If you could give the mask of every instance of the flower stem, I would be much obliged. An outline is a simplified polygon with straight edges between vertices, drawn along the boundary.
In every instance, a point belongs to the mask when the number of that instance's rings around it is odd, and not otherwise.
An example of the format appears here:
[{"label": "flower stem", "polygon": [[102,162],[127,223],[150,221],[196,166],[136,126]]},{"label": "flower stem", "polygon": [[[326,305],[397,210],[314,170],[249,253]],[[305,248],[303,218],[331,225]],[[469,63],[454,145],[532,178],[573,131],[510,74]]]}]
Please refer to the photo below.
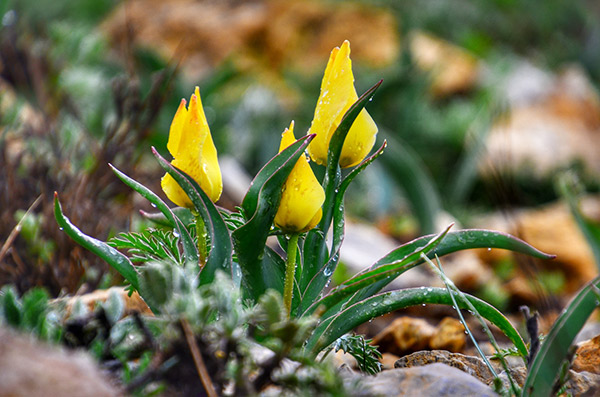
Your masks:
[{"label": "flower stem", "polygon": [[288,319],[290,317],[292,301],[293,289],[294,278],[296,266],[297,246],[299,234],[297,233],[289,235],[287,250],[286,270],[284,288],[284,303]]},{"label": "flower stem", "polygon": [[204,221],[200,214],[194,211],[193,212],[196,222],[196,228],[197,240],[199,259],[199,265],[202,270],[206,262],[207,254],[206,239],[207,241],[207,233]]}]

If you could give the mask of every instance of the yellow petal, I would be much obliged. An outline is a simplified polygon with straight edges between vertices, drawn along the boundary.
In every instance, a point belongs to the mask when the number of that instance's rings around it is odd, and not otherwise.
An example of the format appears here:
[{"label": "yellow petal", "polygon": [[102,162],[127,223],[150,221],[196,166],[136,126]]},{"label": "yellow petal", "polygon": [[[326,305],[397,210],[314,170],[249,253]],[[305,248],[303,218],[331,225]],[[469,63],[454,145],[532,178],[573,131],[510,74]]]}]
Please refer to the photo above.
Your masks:
[{"label": "yellow petal", "polygon": [[[320,220],[322,215],[322,211],[321,207],[325,199],[325,194],[322,188],[311,169],[306,156],[302,155],[298,160],[284,184],[279,207],[274,221],[275,225],[281,229],[286,233],[300,233],[311,229],[316,226]],[[284,131],[280,147],[280,152],[294,142],[295,138],[293,132],[294,123],[292,122],[289,128]]]},{"label": "yellow petal", "polygon": [[[172,164],[185,172],[195,180],[212,201],[218,201],[222,191],[222,181],[215,148],[201,103],[198,86],[190,100],[189,109],[185,110],[185,101],[182,100],[171,125],[169,140],[167,146],[174,158]],[[177,205],[192,208],[192,202],[170,175],[166,174],[161,181],[161,186],[167,197]]]},{"label": "yellow petal", "polygon": [[[322,81],[320,94],[309,133],[316,133],[317,135],[308,147],[308,151],[313,161],[324,166],[327,162],[327,153],[331,137],[339,125],[345,113],[358,98],[354,85],[354,80],[350,55],[350,44],[345,40],[340,48],[335,48],[331,53]],[[366,110],[363,110],[353,124],[343,145],[340,160],[340,167],[349,167],[358,164],[369,153],[375,142],[375,136],[377,132],[377,127]]]},{"label": "yellow petal", "polygon": [[173,120],[170,127],[169,136],[167,147],[172,156],[176,156],[179,152],[180,148],[180,144],[183,131],[183,126],[187,117],[186,100],[182,98]]}]

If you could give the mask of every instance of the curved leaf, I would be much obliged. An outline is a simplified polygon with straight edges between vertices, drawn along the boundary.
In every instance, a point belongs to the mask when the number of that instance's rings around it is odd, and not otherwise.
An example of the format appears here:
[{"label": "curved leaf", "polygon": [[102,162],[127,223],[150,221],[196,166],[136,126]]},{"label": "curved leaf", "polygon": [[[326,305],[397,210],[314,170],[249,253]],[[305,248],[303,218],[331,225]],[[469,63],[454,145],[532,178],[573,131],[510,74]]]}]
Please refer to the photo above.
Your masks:
[{"label": "curved leaf", "polygon": [[530,367],[523,389],[523,396],[547,396],[552,395],[553,387],[558,377],[562,362],[566,359],[570,348],[576,336],[592,313],[600,304],[599,287],[600,289],[600,275],[584,287],[572,300],[557,319],[543,342]]},{"label": "curved leaf", "polygon": [[64,214],[58,196],[58,192],[55,192],[54,199],[54,213],[59,227],[77,243],[90,251],[108,263],[124,277],[126,281],[130,283],[135,290],[139,290],[138,271],[133,265],[127,257],[117,250],[111,247],[104,242],[91,237],[85,234],[79,229],[71,223],[69,219]]},{"label": "curved leaf", "polygon": [[206,263],[202,269],[199,280],[201,285],[209,283],[213,281],[217,270],[221,270],[229,274],[233,277],[234,268],[232,265],[232,253],[233,249],[231,239],[228,228],[215,205],[201,188],[195,180],[185,173],[172,165],[159,154],[154,147],[152,151],[162,168],[171,175],[188,196],[203,219],[210,238],[211,247],[207,257]]},{"label": "curved leaf", "polygon": [[370,286],[382,281],[388,283],[406,270],[415,266],[420,261],[421,253],[429,253],[445,238],[452,224],[446,230],[430,239],[424,246],[416,249],[406,256],[396,261],[379,266],[357,274],[334,289],[327,295],[321,299],[313,303],[303,314],[309,314],[320,307],[325,309],[325,315],[327,315],[329,310],[349,296],[353,299],[363,290]]},{"label": "curved leaf", "polygon": [[198,263],[199,258],[197,248],[185,225],[174,213],[162,199],[148,188],[120,171],[111,164],[109,165],[113,171],[121,181],[145,198],[161,212],[165,217],[170,226],[176,229],[179,234],[179,238],[182,243],[183,252],[187,262]]},{"label": "curved leaf", "polygon": [[[300,283],[301,292],[306,290],[316,274],[320,271],[329,272],[331,265],[325,263],[329,261],[325,236],[329,230],[336,210],[344,210],[338,203],[343,201],[343,193],[340,194],[341,172],[339,161],[344,141],[355,119],[366,105],[373,97],[383,80],[381,80],[364,93],[345,113],[339,125],[331,138],[328,149],[327,165],[323,185],[326,197],[323,207],[323,213],[320,223],[312,230],[307,233],[303,249],[304,265]],[[311,292],[304,299],[309,300],[315,293]],[[343,225],[337,230],[343,233]],[[316,286],[310,290],[317,291]],[[342,198],[337,200],[338,195]]]},{"label": "curved leaf", "polygon": [[[493,231],[482,229],[466,229],[448,233],[435,249],[428,253],[429,258],[439,257],[462,250],[478,248],[491,248],[504,249],[525,254],[542,259],[551,259],[556,256],[544,253],[518,238],[502,232]],[[417,250],[422,248],[431,240],[434,235],[426,235],[418,238],[407,243],[392,251],[378,261],[364,272],[369,272],[379,267],[398,261]],[[357,302],[379,292],[394,279],[389,278],[381,280],[365,288],[361,291],[351,298],[350,304]],[[409,264],[401,270],[404,272],[422,263],[422,259]]]},{"label": "curved leaf", "polygon": [[338,189],[334,202],[333,225],[333,239],[329,259],[319,270],[310,281],[302,293],[302,304],[299,312],[303,311],[315,301],[329,282],[336,267],[339,261],[339,253],[344,237],[344,227],[345,223],[344,216],[344,195],[348,187],[355,177],[377,158],[382,154],[387,145],[385,140],[381,147],[372,155],[366,158],[347,175],[342,181]]},{"label": "curved leaf", "polygon": [[[335,315],[324,320],[319,324],[306,344],[306,349],[316,354],[337,339],[357,326],[374,318],[405,307],[427,304],[438,304],[453,305],[451,297],[445,288],[420,287],[393,291],[373,296],[350,306]],[[483,317],[499,328],[514,344],[521,355],[527,356],[527,348],[520,335],[505,316],[499,311],[488,303],[473,296],[465,294],[467,298],[479,313]],[[465,302],[457,300],[459,307],[463,309],[468,308]]]},{"label": "curved leaf", "polygon": [[275,281],[262,266],[262,261],[264,257],[266,241],[279,205],[283,185],[297,161],[303,153],[310,142],[314,137],[314,133],[299,139],[272,159],[262,168],[254,179],[242,203],[242,208],[249,219],[245,224],[234,231],[233,236],[237,257],[242,271],[244,286],[250,298],[255,300],[268,288],[276,288],[278,286],[264,283]]}]

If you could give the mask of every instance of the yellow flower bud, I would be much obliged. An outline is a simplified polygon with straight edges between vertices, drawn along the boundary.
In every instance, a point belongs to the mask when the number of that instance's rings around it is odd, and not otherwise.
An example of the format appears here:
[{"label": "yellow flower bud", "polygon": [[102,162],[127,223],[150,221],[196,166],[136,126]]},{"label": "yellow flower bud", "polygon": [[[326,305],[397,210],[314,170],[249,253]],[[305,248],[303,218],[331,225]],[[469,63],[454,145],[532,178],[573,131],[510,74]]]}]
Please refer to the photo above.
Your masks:
[{"label": "yellow flower bud", "polygon": [[[321,219],[322,215],[322,205],[325,199],[325,193],[314,174],[308,162],[308,158],[303,154],[298,160],[288,177],[284,185],[278,210],[274,221],[275,225],[288,234],[305,232],[315,227]],[[280,152],[296,141],[293,131],[294,124],[293,120],[289,128],[283,132],[279,151]]]},{"label": "yellow flower bud", "polygon": [[[319,99],[317,104],[309,134],[316,133],[315,137],[308,147],[308,152],[313,161],[321,165],[326,165],[329,144],[332,136],[339,125],[345,113],[358,98],[354,85],[354,79],[352,71],[352,63],[350,59],[350,44],[346,39],[340,48],[336,47],[332,51],[322,81]],[[348,133],[343,145],[339,163],[342,168],[346,168],[357,165],[365,158],[372,148],[375,142],[375,136],[378,130],[377,126],[367,111],[363,109],[355,120]]]},{"label": "yellow flower bud", "polygon": [[[213,202],[218,200],[222,191],[222,183],[221,174],[217,158],[217,154],[202,106],[198,86],[190,100],[189,109],[185,108],[186,102],[183,98],[171,124],[167,146],[168,150],[174,158],[171,164],[185,172],[196,181]],[[177,205],[183,207],[193,208],[193,204],[187,195],[170,175],[166,174],[161,181],[161,187],[169,199]]]}]

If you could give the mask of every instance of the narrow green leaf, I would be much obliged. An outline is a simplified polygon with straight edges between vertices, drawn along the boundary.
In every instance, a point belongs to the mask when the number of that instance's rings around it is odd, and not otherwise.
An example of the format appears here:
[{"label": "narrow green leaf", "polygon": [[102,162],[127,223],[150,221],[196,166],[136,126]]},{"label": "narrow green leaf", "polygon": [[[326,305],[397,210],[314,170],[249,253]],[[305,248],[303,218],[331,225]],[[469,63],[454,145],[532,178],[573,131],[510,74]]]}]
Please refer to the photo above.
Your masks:
[{"label": "narrow green leaf", "polygon": [[180,219],[176,216],[174,214],[168,206],[159,196],[143,185],[120,171],[110,164],[109,165],[113,171],[121,181],[145,198],[159,210],[166,218],[171,225],[176,229],[179,234],[180,241],[181,241],[186,262],[198,263],[199,258],[197,248],[186,227]]},{"label": "narrow green leaf", "polygon": [[[381,80],[368,90],[348,109],[330,140],[326,170],[323,182],[326,198],[322,208],[323,214],[320,223],[312,230],[307,233],[303,249],[304,265],[300,283],[300,291],[306,291],[318,272],[328,273],[332,265],[334,266],[338,259],[334,258],[334,264],[328,264],[329,258],[325,237],[330,227],[336,211],[341,210],[343,220],[343,208],[339,203],[343,203],[343,194],[339,190],[341,182],[341,170],[339,166],[339,160],[345,139],[356,118],[366,105],[373,97],[383,80]],[[304,299],[309,300],[309,296],[313,296],[317,286],[316,284]],[[343,225],[337,229],[343,231]]]},{"label": "narrow green leaf", "polygon": [[200,285],[206,284],[213,281],[217,270],[221,270],[229,274],[233,277],[235,268],[232,264],[232,256],[233,248],[229,231],[219,211],[214,204],[194,179],[182,171],[175,167],[161,156],[153,147],[152,152],[158,160],[160,165],[166,172],[170,174],[188,196],[203,219],[210,238],[211,245],[206,262],[200,274]]},{"label": "narrow green leaf", "polygon": [[347,175],[342,181],[338,189],[334,203],[333,224],[333,239],[329,259],[318,271],[310,281],[302,293],[302,300],[300,312],[306,310],[317,298],[322,292],[324,288],[330,281],[333,273],[339,261],[339,254],[344,237],[344,228],[345,224],[344,215],[344,196],[348,187],[357,175],[361,172],[378,157],[382,154],[387,145],[385,140],[381,147],[372,155],[366,158]]},{"label": "narrow green leaf", "polygon": [[313,303],[302,315],[309,314],[320,307],[325,309],[325,315],[328,315],[328,310],[344,300],[344,298],[352,296],[352,300],[356,296],[358,291],[365,289],[374,284],[381,281],[388,283],[408,269],[414,267],[420,260],[421,253],[429,254],[444,238],[452,225],[451,225],[438,235],[432,237],[426,244],[421,247],[416,249],[408,255],[396,261],[383,265],[369,269],[356,275],[331,291],[331,292],[321,299]]},{"label": "narrow green leaf", "polygon": [[[374,318],[405,307],[427,304],[436,304],[453,305],[451,297],[445,288],[421,287],[393,291],[376,295],[348,307],[335,315],[325,319],[318,325],[305,347],[307,351],[311,351],[315,354],[328,346],[334,341],[357,326]],[[490,304],[473,296],[465,294],[467,298],[473,305],[480,315],[498,327],[514,344],[521,355],[527,356],[527,348],[520,335],[505,316]],[[466,303],[458,299],[457,303],[461,309],[467,309]]]},{"label": "narrow green leaf", "polygon": [[137,270],[132,264],[128,258],[117,250],[111,247],[105,243],[89,236],[85,234],[71,223],[69,219],[64,214],[58,197],[58,193],[55,191],[54,208],[55,217],[59,226],[63,230],[77,243],[90,251],[111,265],[116,270],[137,290],[139,289],[138,274]]},{"label": "narrow green leaf", "polygon": [[577,191],[581,190],[575,175],[571,173],[565,173],[559,177],[557,182],[559,191],[564,199],[566,200],[572,214],[577,223],[579,228],[583,233],[587,241],[593,252],[596,264],[600,269],[600,224],[589,219],[581,212]]},{"label": "narrow green leaf", "polygon": [[433,233],[436,229],[436,218],[441,211],[441,206],[438,193],[434,183],[425,166],[416,153],[408,146],[400,142],[392,142],[389,149],[390,153],[381,160],[388,172],[393,178],[399,187],[401,187],[412,209],[412,211],[418,220],[423,233]]},{"label": "narrow green leaf", "polygon": [[[290,159],[295,158],[294,164],[314,137],[314,134],[303,137],[299,139],[283,151],[271,159],[258,173],[254,178],[243,200],[241,205],[248,217],[251,218],[255,215],[258,209],[260,201],[267,192],[264,190],[268,187],[267,183],[284,168],[290,163]],[[286,175],[283,180],[287,179]]]},{"label": "narrow green leaf", "polygon": [[243,277],[244,287],[250,298],[255,300],[268,288],[277,288],[277,285],[265,284],[275,281],[261,265],[265,254],[265,245],[278,208],[283,186],[294,166],[314,136],[314,134],[299,139],[268,162],[255,177],[241,205],[249,219],[245,224],[233,232],[233,238]]},{"label": "narrow green leaf", "polygon": [[7,286],[1,289],[3,293],[0,297],[0,302],[2,305],[0,313],[4,315],[4,320],[10,325],[14,327],[19,327],[22,325],[23,309],[22,305],[13,286]]},{"label": "narrow green leaf", "polygon": [[557,319],[543,342],[530,367],[523,389],[523,396],[552,396],[553,387],[558,377],[562,362],[567,358],[568,352],[576,336],[593,312],[600,304],[597,290],[600,286],[600,275],[584,287],[572,300]]},{"label": "narrow green leaf", "polygon": [[[542,259],[551,259],[556,256],[543,253],[520,239],[505,233],[481,229],[466,229],[447,233],[447,234],[439,245],[428,254],[428,258],[440,257],[455,252],[468,249],[481,248],[490,248],[505,249],[525,254]],[[407,243],[392,251],[370,267],[366,272],[385,265],[396,262],[424,246],[429,242],[434,235],[426,235],[418,238]],[[383,279],[365,288],[361,291],[351,298],[350,304],[357,302],[377,293],[390,283],[393,279]],[[422,263],[421,259],[403,268],[402,273]]]}]

